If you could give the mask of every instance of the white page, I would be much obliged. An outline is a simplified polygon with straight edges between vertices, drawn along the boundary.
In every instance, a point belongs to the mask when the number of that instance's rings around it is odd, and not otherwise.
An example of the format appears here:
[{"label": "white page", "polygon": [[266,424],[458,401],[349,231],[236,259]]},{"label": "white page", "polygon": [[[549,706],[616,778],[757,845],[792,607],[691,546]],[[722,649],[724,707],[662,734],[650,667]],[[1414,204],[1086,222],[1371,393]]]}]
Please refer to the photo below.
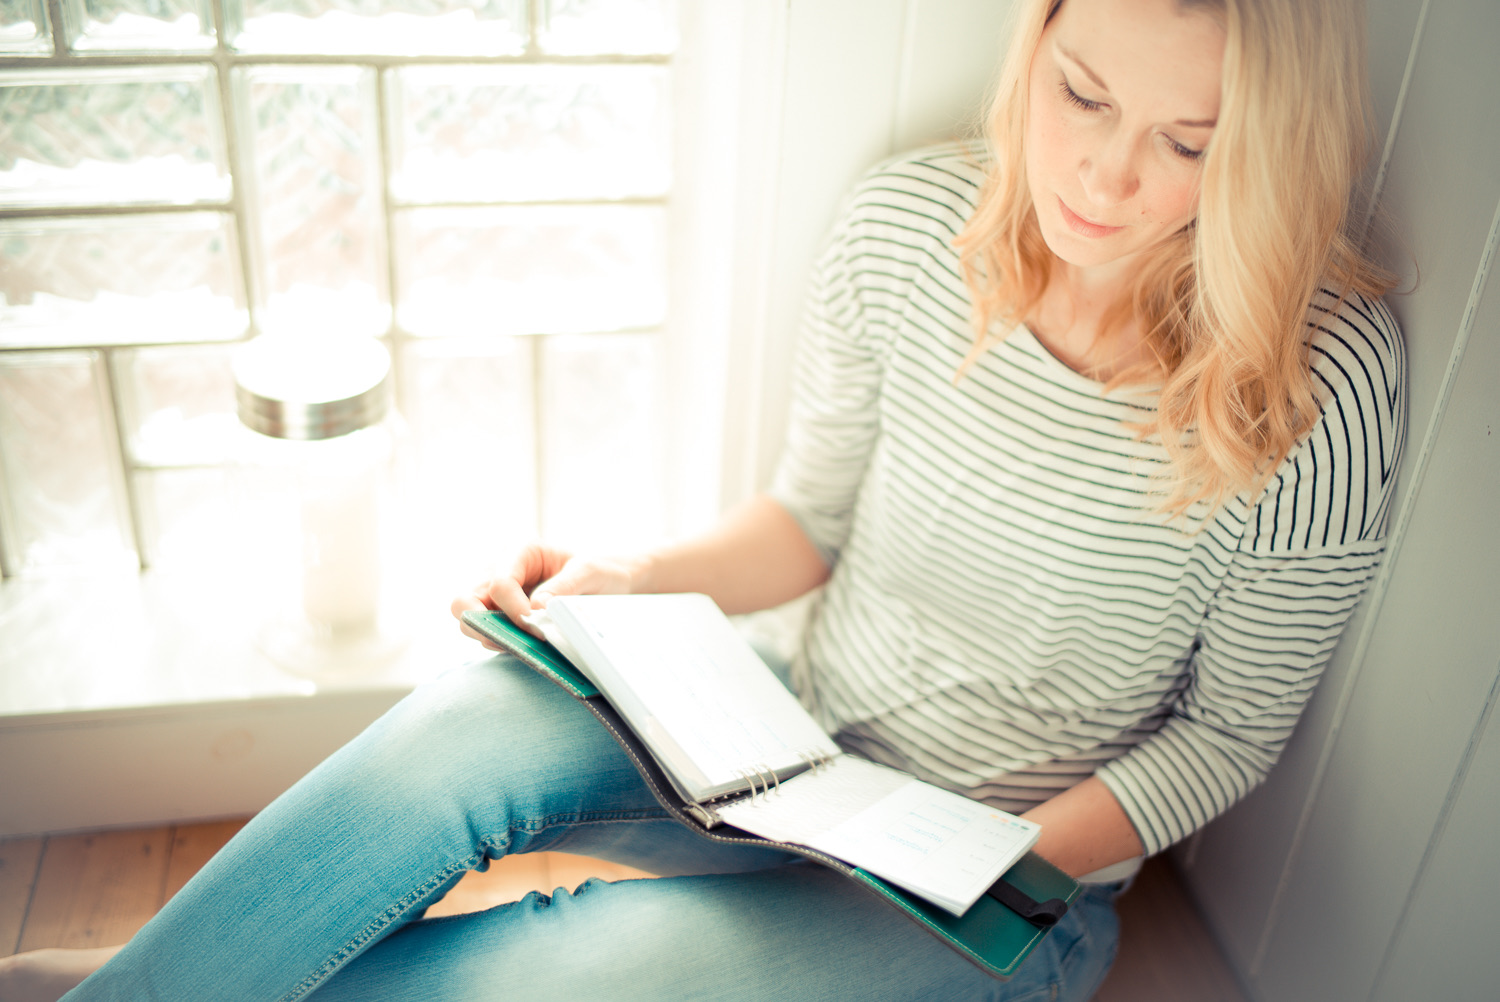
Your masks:
[{"label": "white page", "polygon": [[798,777],[782,785],[782,791],[720,807],[718,812],[728,823],[768,838],[811,846],[856,865],[961,916],[993,882],[1035,843],[1041,829],[1038,825],[879,765],[843,755],[828,769]]},{"label": "white page", "polygon": [[880,801],[913,781],[907,774],[846,755],[839,755],[829,765],[786,781],[773,793],[718,806],[715,811],[727,822],[768,838],[811,845],[813,840],[866,811]]},{"label": "white page", "polygon": [[548,611],[587,673],[656,755],[697,800],[746,786],[742,776],[748,769],[785,774],[804,763],[806,755],[832,757],[840,750],[780,682],[707,595],[690,595],[558,596],[550,601]]}]

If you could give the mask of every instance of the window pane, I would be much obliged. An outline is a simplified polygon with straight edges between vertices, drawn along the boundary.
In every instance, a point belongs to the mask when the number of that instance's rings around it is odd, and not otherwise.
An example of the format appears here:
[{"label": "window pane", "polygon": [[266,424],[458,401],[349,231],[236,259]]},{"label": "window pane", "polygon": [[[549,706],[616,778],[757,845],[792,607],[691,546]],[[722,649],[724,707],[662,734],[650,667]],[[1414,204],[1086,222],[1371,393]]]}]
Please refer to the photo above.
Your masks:
[{"label": "window pane", "polygon": [[368,69],[267,67],[240,71],[235,85],[248,106],[253,129],[256,257],[266,304],[258,319],[262,330],[301,328],[382,334],[388,329],[390,313],[384,290],[374,72]]},{"label": "window pane", "polygon": [[241,486],[230,469],[210,469],[142,471],[136,475],[136,495],[141,507],[150,566],[157,572],[168,571],[179,565],[187,569],[212,562],[224,567],[234,567],[231,541],[241,537],[246,527],[235,517],[247,514],[239,510],[235,500]]},{"label": "window pane", "polygon": [[[141,506],[145,541],[153,571],[169,573],[178,568],[201,575],[205,567],[225,572],[241,584],[247,579],[265,583],[278,567],[282,574],[274,583],[284,586],[290,576],[286,569],[299,567],[301,540],[296,480],[286,468],[245,465],[223,467],[141,471],[135,474],[136,496]],[[234,588],[229,582],[214,587]],[[272,604],[262,600],[261,609]]]},{"label": "window pane", "polygon": [[669,181],[667,72],[664,68],[649,66],[606,66],[590,67],[516,66],[480,68],[414,67],[392,74],[394,125],[393,195],[402,202],[516,201],[562,198],[605,198],[665,194]]},{"label": "window pane", "polygon": [[199,51],[211,49],[215,43],[213,24],[208,4],[202,0],[63,0],[63,11],[71,47],[78,52],[141,51]]},{"label": "window pane", "polygon": [[197,212],[112,218],[22,219],[0,222],[0,345],[118,344],[230,339],[245,332],[247,315],[234,271],[232,221],[227,214]]},{"label": "window pane", "polygon": [[0,54],[49,54],[52,50],[52,44],[47,30],[42,0],[0,0]]},{"label": "window pane", "polygon": [[563,54],[627,53],[669,53],[676,48],[675,0],[541,0],[545,12],[539,30],[539,43],[545,51]]},{"label": "window pane", "polygon": [[413,465],[405,479],[411,495],[408,548],[423,555],[422,574],[452,590],[480,581],[513,544],[536,530],[534,450],[533,338],[463,338],[411,343],[403,350],[403,408],[410,427]]},{"label": "window pane", "polygon": [[102,384],[102,362],[96,352],[15,354],[0,356],[0,462],[7,545],[22,572],[83,563],[118,563],[133,560],[118,469],[112,421]]},{"label": "window pane", "polygon": [[405,329],[421,335],[484,333],[569,333],[651,326],[660,323],[665,309],[664,220],[661,208],[628,206],[582,207],[549,206],[405,210],[397,218],[397,267],[401,292],[399,322]]},{"label": "window pane", "polygon": [[175,466],[229,461],[244,430],[238,422],[229,347],[194,346],[126,350],[116,355],[117,384],[123,397],[131,453],[138,463],[155,466]]},{"label": "window pane", "polygon": [[663,482],[656,408],[658,338],[653,335],[598,335],[547,338],[543,340],[542,376],[544,527],[546,534],[590,549],[642,544],[659,537],[663,527]]},{"label": "window pane", "polygon": [[96,204],[187,204],[228,199],[230,188],[213,70],[208,67],[162,67],[147,69],[31,71],[0,77],[0,207]]},{"label": "window pane", "polygon": [[526,43],[526,0],[242,0],[241,4],[230,1],[231,43],[238,51],[262,53],[337,53],[444,54],[514,54],[523,50]]}]

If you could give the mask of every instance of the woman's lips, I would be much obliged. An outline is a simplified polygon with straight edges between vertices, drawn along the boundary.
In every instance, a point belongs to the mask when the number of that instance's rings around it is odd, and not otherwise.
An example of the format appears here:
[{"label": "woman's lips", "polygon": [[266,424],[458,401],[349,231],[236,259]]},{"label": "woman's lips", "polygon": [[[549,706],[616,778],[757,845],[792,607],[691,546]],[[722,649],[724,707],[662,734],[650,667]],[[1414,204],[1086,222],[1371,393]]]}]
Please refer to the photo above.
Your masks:
[{"label": "woman's lips", "polygon": [[1071,210],[1059,196],[1058,201],[1064,221],[1075,232],[1085,237],[1096,238],[1107,236],[1118,232],[1124,228],[1119,226],[1106,226],[1092,222],[1080,216]]}]

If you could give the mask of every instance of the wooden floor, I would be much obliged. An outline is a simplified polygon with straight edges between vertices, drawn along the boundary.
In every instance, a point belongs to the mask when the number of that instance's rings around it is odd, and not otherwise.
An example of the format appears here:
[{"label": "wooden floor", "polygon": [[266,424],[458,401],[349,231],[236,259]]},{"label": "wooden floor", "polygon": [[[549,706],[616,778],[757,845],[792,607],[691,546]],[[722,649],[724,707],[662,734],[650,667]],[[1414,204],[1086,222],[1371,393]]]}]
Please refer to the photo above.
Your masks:
[{"label": "wooden floor", "polygon": [[[43,947],[93,947],[125,942],[245,823],[235,821],[0,841],[0,956]],[[1123,930],[1120,957],[1094,1002],[1245,1002],[1167,860],[1153,859],[1119,904]],[[516,899],[533,889],[548,892],[560,886],[574,888],[592,875],[612,880],[646,876],[628,868],[558,852],[504,858],[484,873],[470,873],[427,914],[435,916],[478,910]]]}]

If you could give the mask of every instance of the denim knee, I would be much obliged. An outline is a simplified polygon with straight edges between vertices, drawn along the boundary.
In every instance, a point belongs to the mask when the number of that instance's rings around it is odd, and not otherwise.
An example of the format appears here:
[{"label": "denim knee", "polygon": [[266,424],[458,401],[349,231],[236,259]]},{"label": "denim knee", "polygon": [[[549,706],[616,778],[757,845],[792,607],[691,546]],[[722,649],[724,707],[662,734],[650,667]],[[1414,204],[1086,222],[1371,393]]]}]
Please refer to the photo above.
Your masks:
[{"label": "denim knee", "polygon": [[410,800],[424,811],[443,806],[462,818],[480,840],[496,841],[504,852],[516,833],[535,834],[550,826],[590,818],[618,817],[657,809],[629,760],[595,718],[569,694],[511,657],[500,656],[460,667],[413,691],[361,736],[360,766],[367,782],[375,782],[395,800]]},{"label": "denim knee", "polygon": [[580,710],[570,697],[513,659],[501,656],[461,666],[414,690],[368,729],[381,746],[382,757],[401,763],[449,764],[460,769],[483,765],[486,772],[531,758],[531,748],[548,746],[547,731],[571,729]]}]

